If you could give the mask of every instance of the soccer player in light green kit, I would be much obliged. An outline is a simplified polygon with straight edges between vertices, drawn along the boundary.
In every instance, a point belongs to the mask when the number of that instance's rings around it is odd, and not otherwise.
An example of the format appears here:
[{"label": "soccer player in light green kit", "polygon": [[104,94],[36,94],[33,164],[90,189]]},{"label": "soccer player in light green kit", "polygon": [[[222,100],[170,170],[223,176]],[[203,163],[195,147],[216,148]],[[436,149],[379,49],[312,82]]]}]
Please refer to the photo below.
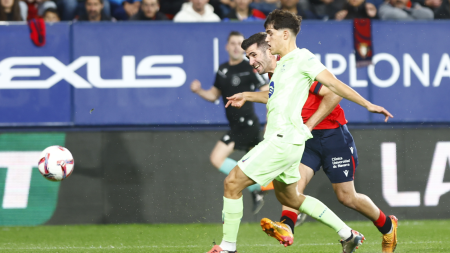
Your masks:
[{"label": "soccer player in light green kit", "polygon": [[276,196],[281,204],[305,213],[335,230],[343,241],[342,245],[344,253],[353,252],[363,242],[364,236],[348,227],[345,223],[321,202],[313,197],[297,194],[296,183],[300,178],[298,168],[303,152],[306,140],[312,137],[311,132],[303,123],[301,115],[302,108],[307,99],[310,86],[316,79],[335,93],[365,107],[370,112],[385,114],[386,118],[393,116],[382,107],[370,103],[349,87],[340,81],[326,69],[314,55],[306,49],[298,49],[296,45],[296,37],[300,29],[301,18],[286,11],[274,10],[268,17],[264,25],[268,34],[267,39],[272,54],[277,54],[281,56],[271,80],[269,92],[246,92],[237,94],[229,98],[228,106],[240,107],[247,101],[267,103],[268,119],[264,140],[241,159],[225,180],[224,187],[224,205],[222,214],[224,223],[222,243],[213,247],[208,253],[231,253],[236,252],[236,244],[240,221],[243,215],[242,190],[255,183],[266,185],[273,180]]}]

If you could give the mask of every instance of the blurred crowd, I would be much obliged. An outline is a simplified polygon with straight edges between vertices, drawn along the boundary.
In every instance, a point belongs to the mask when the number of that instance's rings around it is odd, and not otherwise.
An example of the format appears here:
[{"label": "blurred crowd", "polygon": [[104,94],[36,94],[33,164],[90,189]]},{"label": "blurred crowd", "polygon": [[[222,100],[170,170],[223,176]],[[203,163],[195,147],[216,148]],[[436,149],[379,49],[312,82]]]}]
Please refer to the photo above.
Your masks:
[{"label": "blurred crowd", "polygon": [[385,20],[419,20],[450,19],[450,0],[0,0],[0,21],[24,21],[39,17],[43,17],[46,22],[71,21],[112,21],[139,20],[152,21],[163,20],[177,22],[247,22],[265,19],[266,15],[277,8],[289,11],[310,20],[339,20],[359,18],[365,18]]}]

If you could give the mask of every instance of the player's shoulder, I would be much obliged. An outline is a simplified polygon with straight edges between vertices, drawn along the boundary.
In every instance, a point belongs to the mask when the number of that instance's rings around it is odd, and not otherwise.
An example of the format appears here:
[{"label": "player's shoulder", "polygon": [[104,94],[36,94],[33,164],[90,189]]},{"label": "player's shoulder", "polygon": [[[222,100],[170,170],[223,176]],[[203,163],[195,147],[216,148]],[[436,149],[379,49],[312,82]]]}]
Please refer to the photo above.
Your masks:
[{"label": "player's shoulder", "polygon": [[305,48],[302,48],[298,50],[297,57],[300,59],[305,60],[309,60],[314,57],[316,56],[312,53],[312,52]]},{"label": "player's shoulder", "polygon": [[230,67],[229,63],[227,62],[225,62],[219,65],[219,70],[222,70]]}]

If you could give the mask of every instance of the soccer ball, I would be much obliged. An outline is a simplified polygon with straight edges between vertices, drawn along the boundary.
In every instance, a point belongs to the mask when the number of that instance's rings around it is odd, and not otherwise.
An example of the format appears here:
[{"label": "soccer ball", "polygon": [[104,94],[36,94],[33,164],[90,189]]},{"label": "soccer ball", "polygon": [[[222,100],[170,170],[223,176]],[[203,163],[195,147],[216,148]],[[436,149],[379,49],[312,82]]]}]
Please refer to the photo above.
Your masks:
[{"label": "soccer ball", "polygon": [[70,176],[73,171],[74,167],[74,160],[72,155],[69,150],[63,147],[59,146],[49,146],[40,154],[38,166],[40,173],[47,179],[51,181],[61,181],[65,179]]}]

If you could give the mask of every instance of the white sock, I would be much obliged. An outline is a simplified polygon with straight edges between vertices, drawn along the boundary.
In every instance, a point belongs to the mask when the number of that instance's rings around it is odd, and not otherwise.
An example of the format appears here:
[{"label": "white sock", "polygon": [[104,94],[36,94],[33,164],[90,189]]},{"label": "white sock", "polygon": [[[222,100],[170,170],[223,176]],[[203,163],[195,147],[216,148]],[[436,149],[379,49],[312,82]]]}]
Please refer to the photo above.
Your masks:
[{"label": "white sock", "polygon": [[236,242],[229,242],[222,240],[221,245],[220,243],[220,247],[222,248],[222,250],[232,251],[236,251]]},{"label": "white sock", "polygon": [[342,240],[346,241],[348,239],[352,236],[351,229],[351,228],[346,225],[343,228],[338,231],[338,235],[340,236]]}]

